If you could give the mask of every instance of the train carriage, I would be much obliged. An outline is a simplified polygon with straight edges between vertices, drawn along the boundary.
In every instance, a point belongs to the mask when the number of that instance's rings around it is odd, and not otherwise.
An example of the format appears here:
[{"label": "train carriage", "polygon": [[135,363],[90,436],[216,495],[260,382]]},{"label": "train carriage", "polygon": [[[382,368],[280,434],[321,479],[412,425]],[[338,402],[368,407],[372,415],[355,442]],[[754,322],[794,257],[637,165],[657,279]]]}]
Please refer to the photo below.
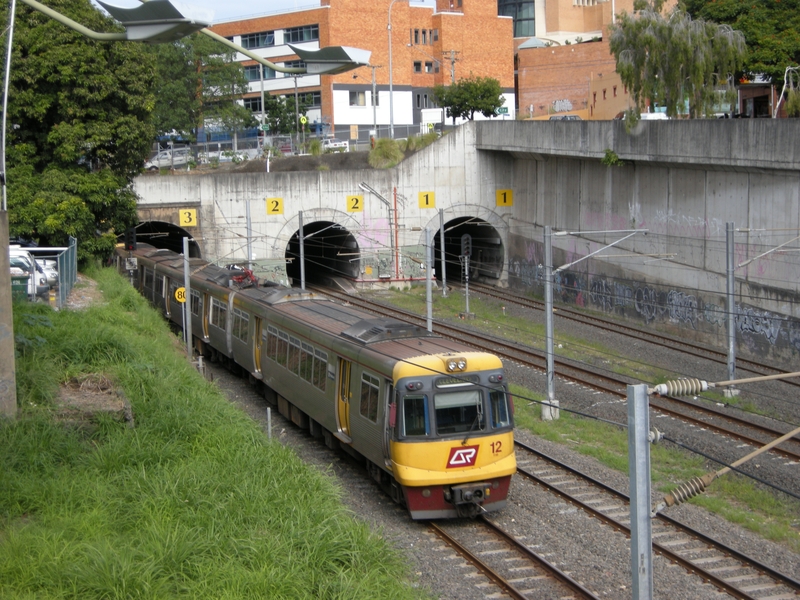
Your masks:
[{"label": "train carriage", "polygon": [[[376,316],[305,291],[278,286],[236,285],[236,272],[190,258],[191,294],[183,307],[175,298],[175,291],[184,284],[184,257],[143,245],[131,253],[138,258],[137,286],[149,301],[180,328],[185,318],[191,319],[194,348],[211,359],[244,371],[262,386],[266,398],[285,416],[334,447],[340,447],[365,463],[370,473],[394,499],[407,507],[413,519],[463,517],[500,509],[505,505],[511,476],[516,470],[513,442],[513,406],[505,384],[502,362],[495,356],[440,337],[410,324]],[[120,257],[129,255],[120,249]]]}]

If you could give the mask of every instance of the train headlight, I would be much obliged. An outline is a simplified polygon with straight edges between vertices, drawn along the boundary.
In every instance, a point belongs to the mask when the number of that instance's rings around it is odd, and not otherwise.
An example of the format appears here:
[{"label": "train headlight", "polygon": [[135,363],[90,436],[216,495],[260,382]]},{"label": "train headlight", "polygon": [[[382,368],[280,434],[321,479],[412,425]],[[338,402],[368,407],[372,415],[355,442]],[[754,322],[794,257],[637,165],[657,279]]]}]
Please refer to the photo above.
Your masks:
[{"label": "train headlight", "polygon": [[422,490],[421,494],[424,498],[428,498],[431,496],[431,492],[430,489],[426,488]]},{"label": "train headlight", "polygon": [[464,371],[467,366],[467,362],[465,358],[449,358],[446,362],[446,367],[448,372]]}]

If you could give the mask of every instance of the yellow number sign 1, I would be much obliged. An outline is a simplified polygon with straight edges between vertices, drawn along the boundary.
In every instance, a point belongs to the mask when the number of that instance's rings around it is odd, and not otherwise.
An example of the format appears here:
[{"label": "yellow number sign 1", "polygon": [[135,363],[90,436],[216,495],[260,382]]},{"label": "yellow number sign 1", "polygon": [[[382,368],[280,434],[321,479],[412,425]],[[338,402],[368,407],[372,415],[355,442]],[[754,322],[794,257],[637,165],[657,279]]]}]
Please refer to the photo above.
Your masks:
[{"label": "yellow number sign 1", "polygon": [[419,209],[431,208],[435,208],[435,193],[431,191],[426,191],[424,192],[419,192],[418,197]]},{"label": "yellow number sign 1", "polygon": [[496,206],[513,206],[513,190],[509,189],[497,189],[496,192]]}]

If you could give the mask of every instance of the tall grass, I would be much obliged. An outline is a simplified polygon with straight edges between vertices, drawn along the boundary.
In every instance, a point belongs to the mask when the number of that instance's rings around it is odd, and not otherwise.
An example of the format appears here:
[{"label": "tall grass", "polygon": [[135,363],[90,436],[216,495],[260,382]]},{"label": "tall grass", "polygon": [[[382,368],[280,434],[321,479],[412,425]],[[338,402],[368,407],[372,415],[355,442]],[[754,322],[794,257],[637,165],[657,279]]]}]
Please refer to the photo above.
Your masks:
[{"label": "tall grass", "polygon": [[[77,312],[54,312],[46,306],[31,304],[15,307],[15,331],[18,336],[18,396],[21,418],[0,428],[0,598],[409,598],[421,595],[408,584],[405,565],[396,553],[341,507],[341,490],[278,443],[269,443],[255,424],[225,400],[216,387],[198,376],[178,351],[180,345],[159,316],[112,270],[94,272],[108,303]],[[136,427],[102,417],[90,428],[75,428],[54,418],[59,384],[75,376],[97,372],[117,383],[132,404]]]},{"label": "tall grass", "polygon": [[376,140],[375,147],[370,152],[368,158],[368,163],[375,168],[390,168],[395,166],[404,158],[404,154],[396,141],[389,138],[380,138]]}]

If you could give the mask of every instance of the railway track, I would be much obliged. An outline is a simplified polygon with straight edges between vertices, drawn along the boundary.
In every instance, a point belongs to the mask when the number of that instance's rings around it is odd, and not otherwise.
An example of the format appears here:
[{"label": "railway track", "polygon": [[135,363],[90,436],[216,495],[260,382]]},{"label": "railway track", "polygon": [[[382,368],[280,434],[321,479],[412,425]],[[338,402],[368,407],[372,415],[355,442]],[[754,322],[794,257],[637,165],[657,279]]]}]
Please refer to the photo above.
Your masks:
[{"label": "railway track", "polygon": [[[788,425],[784,431],[748,420],[690,399],[665,396],[653,396],[650,400],[650,408],[668,416],[757,447],[782,436],[789,431]],[[502,358],[541,371],[546,371],[546,357],[541,351],[474,330],[466,330],[462,327],[442,321],[435,321],[434,331],[441,335],[460,340],[479,347],[488,349]],[[620,398],[626,398],[628,382],[612,375],[600,373],[571,360],[557,357],[555,361],[556,374],[562,378]],[[316,288],[318,292],[327,295],[345,303],[352,304],[381,315],[392,315],[399,319],[422,326],[426,326],[426,319],[414,313],[380,303],[327,288]],[[800,461],[800,440],[793,438],[770,450],[793,461]]]},{"label": "railway track", "polygon": [[[556,318],[569,320],[605,331],[622,334],[657,346],[679,351],[687,355],[727,365],[727,353],[677,338],[649,329],[644,329],[615,320],[608,319],[596,314],[588,314],[560,304],[554,312]],[[501,290],[489,285],[470,283],[471,290],[508,304],[512,303],[521,307],[544,312],[546,303],[511,292],[506,289]],[[757,375],[784,374],[788,372],[767,364],[736,356],[736,368]],[[783,382],[791,386],[800,387],[800,380],[787,379]],[[455,284],[454,288],[461,288]]]},{"label": "railway track", "polygon": [[[787,600],[800,594],[800,582],[748,556],[678,522],[660,512],[652,522],[653,550],[668,559],[704,579],[732,597],[750,600]],[[581,472],[517,440],[518,474],[555,494],[630,538],[630,509],[628,496]]]},{"label": "railway track", "polygon": [[430,530],[445,543],[482,573],[492,585],[499,587],[506,596],[519,600],[530,600],[536,598],[572,598],[599,599],[596,595],[534,551],[492,522],[484,518],[454,523],[429,523]]}]

